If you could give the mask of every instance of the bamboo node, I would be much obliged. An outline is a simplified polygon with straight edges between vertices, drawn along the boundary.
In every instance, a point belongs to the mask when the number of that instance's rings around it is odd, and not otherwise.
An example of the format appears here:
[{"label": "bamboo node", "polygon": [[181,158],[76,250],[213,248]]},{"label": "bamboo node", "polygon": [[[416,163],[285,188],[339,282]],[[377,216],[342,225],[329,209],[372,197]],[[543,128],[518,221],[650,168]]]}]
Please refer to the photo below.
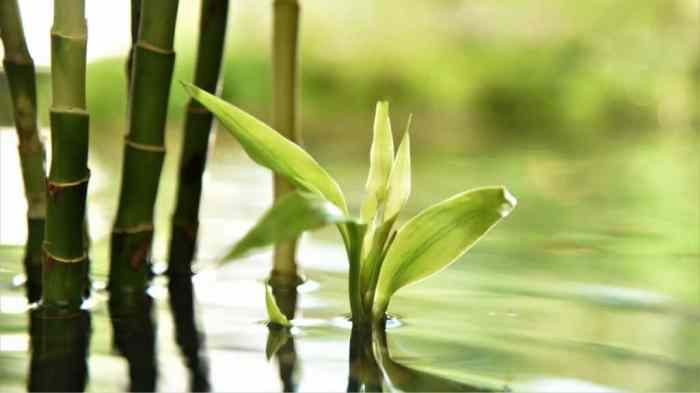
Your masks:
[{"label": "bamboo node", "polygon": [[164,145],[155,145],[143,144],[135,142],[129,139],[128,134],[125,138],[125,144],[130,147],[139,150],[152,152],[165,153],[166,150]]},{"label": "bamboo node", "polygon": [[183,218],[175,216],[172,220],[173,226],[182,229],[187,236],[188,236],[190,240],[196,240],[197,234],[199,223],[198,221],[193,221]]},{"label": "bamboo node", "polygon": [[88,257],[87,253],[83,253],[81,256],[77,257],[69,258],[63,257],[59,257],[49,252],[46,246],[46,242],[42,247],[48,261],[54,261],[62,263],[76,263],[85,261]]},{"label": "bamboo node", "polygon": [[144,41],[138,41],[135,46],[143,48],[143,49],[158,53],[164,55],[174,55],[175,52],[171,49],[164,49]]},{"label": "bamboo node", "polygon": [[52,105],[49,109],[51,113],[74,114],[82,115],[85,116],[89,116],[89,113],[85,109],[78,107],[58,105]]},{"label": "bamboo node", "polygon": [[23,56],[16,56],[18,55],[13,56],[7,55],[3,61],[5,68],[7,68],[7,65],[20,66],[32,66],[34,65],[33,61],[31,57],[27,58]]},{"label": "bamboo node", "polygon": [[28,142],[24,142],[20,141],[20,142],[17,146],[18,151],[20,155],[31,155],[37,153],[44,153],[44,148],[41,142],[37,140],[37,141]]},{"label": "bamboo node", "polygon": [[81,41],[86,40],[86,34],[84,33],[80,35],[72,35],[56,31],[52,29],[51,32],[51,36],[54,36],[60,38],[78,41]]},{"label": "bamboo node", "polygon": [[129,227],[114,227],[112,232],[115,234],[132,234],[136,233],[153,231],[154,229],[153,224],[139,224]]},{"label": "bamboo node", "polygon": [[58,188],[64,188],[76,186],[88,182],[90,177],[90,172],[88,168],[87,175],[83,178],[79,179],[75,181],[65,182],[47,180],[47,186],[50,194],[54,190]]}]

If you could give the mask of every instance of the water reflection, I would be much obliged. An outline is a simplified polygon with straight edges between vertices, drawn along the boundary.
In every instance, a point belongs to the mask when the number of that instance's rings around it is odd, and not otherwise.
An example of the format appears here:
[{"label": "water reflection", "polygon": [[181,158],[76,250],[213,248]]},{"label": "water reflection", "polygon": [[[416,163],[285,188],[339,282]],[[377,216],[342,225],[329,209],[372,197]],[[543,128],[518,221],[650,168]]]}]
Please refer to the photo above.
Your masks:
[{"label": "water reflection", "polygon": [[393,360],[390,354],[385,328],[368,329],[363,327],[353,326],[350,339],[349,360],[349,374],[347,388],[347,392],[382,392],[386,386],[389,391],[419,392],[423,391],[444,392],[469,392],[473,391],[490,392],[497,392],[510,391],[509,387],[505,384],[487,382],[479,383],[466,383],[407,367]]},{"label": "water reflection", "polygon": [[175,325],[175,340],[184,358],[187,367],[190,373],[190,390],[194,392],[207,392],[211,390],[208,359],[204,350],[204,336],[197,327],[193,286],[190,274],[169,274],[168,286],[170,307]]},{"label": "water reflection", "polygon": [[479,384],[473,383],[465,383],[407,367],[393,360],[390,355],[387,340],[386,330],[382,329],[375,329],[372,345],[375,355],[378,360],[387,383],[394,391],[396,389],[407,392],[419,392],[423,391],[446,392],[471,392],[475,391],[486,392],[497,392],[510,391],[510,389],[506,384],[484,382]]},{"label": "water reflection", "polygon": [[90,310],[82,309],[76,312],[70,310],[47,307],[38,307],[29,311],[30,349],[30,362],[28,383],[27,387],[28,391],[84,391],[88,377],[88,366],[87,361],[88,351],[91,335],[91,319]]},{"label": "water reflection", "polygon": [[[282,384],[283,392],[294,392],[298,391],[299,379],[298,370],[299,366],[294,337],[289,329],[270,324],[268,327],[268,337],[266,345],[266,356],[270,359],[273,355],[278,363],[279,375]],[[272,288],[272,292],[279,307],[281,312],[290,320],[294,319],[296,312],[298,293],[297,287],[302,283],[301,279],[297,277],[289,278],[278,275],[273,271],[269,283]]]},{"label": "water reflection", "polygon": [[113,334],[113,348],[128,361],[130,384],[127,391],[154,391],[156,386],[157,374],[156,347],[156,337],[155,322],[152,316],[152,310],[154,301],[152,297],[145,293],[141,293],[137,296],[111,296],[109,301],[110,317]]}]

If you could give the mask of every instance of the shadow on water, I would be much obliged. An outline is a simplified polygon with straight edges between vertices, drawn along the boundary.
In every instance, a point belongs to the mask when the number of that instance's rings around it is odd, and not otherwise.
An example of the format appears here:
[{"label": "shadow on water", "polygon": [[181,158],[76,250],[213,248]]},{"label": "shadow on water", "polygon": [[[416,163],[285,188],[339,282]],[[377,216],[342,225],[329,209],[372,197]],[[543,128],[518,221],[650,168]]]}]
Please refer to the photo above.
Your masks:
[{"label": "shadow on water", "polygon": [[88,366],[87,361],[91,332],[91,314],[89,310],[83,309],[77,312],[45,307],[38,307],[29,311],[30,348],[30,364],[27,391],[84,391],[88,377]]}]

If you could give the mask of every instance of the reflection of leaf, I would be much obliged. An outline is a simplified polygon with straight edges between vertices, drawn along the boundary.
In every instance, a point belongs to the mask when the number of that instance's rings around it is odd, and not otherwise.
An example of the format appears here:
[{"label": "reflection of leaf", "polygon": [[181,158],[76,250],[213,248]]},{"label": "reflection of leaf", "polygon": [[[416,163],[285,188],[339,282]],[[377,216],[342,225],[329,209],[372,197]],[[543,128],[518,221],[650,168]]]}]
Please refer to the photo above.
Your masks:
[{"label": "reflection of leaf", "polygon": [[241,257],[251,250],[294,238],[303,232],[310,230],[317,229],[330,224],[340,224],[351,220],[340,209],[320,196],[309,192],[295,191],[284,196],[277,201],[242,239],[238,241],[222,260],[226,261]]},{"label": "reflection of leaf", "polygon": [[283,329],[271,327],[267,330],[269,330],[268,335],[266,346],[266,357],[268,361],[276,354],[279,350],[290,338],[290,334],[288,329]]},{"label": "reflection of leaf", "polygon": [[492,227],[509,213],[515,206],[516,200],[504,187],[487,187],[473,190],[458,194],[424,210],[403,225],[398,231],[384,259],[377,283],[373,313],[374,318],[381,318],[385,312],[391,297],[398,289],[421,280],[444,269],[460,257]]},{"label": "reflection of leaf", "polygon": [[408,392],[421,392],[425,391],[444,392],[501,392],[510,390],[508,386],[503,382],[476,376],[464,376],[465,381],[459,381],[405,366],[393,360],[389,354],[385,331],[377,331],[373,345],[373,350],[387,382],[391,385],[393,389]]},{"label": "reflection of leaf", "polygon": [[410,368],[402,365],[388,358],[381,361],[383,371],[388,382],[395,389],[406,392],[422,392],[426,391],[441,392],[491,392],[508,391],[507,385],[495,382],[479,381],[472,383],[466,383],[450,379],[426,372]]},{"label": "reflection of leaf", "polygon": [[282,327],[288,327],[292,325],[287,318],[280,310],[275,300],[270,287],[267,285],[265,285],[265,300],[268,317],[270,323],[278,325]]}]

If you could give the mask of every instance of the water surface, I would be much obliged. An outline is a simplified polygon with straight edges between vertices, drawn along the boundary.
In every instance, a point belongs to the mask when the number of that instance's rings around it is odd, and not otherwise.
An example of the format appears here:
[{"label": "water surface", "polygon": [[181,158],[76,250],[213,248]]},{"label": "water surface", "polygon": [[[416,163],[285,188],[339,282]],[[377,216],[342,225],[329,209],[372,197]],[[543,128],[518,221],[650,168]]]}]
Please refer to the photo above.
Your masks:
[{"label": "water surface", "polygon": [[[519,199],[517,210],[459,262],[437,276],[399,292],[389,308],[401,323],[387,332],[392,362],[401,367],[465,383],[504,384],[514,390],[589,391],[625,390],[658,391],[700,390],[700,171],[697,166],[698,138],[674,133],[586,150],[561,152],[543,146],[509,146],[474,154],[434,154],[418,146],[414,147],[414,193],[403,219],[436,201],[467,188],[504,183]],[[194,279],[200,320],[205,332],[213,389],[228,391],[268,391],[281,389],[279,357],[266,360],[269,330],[262,322],[265,318],[263,282],[270,268],[269,251],[217,269],[211,263],[250,227],[270,203],[271,175],[244,156],[229,136],[221,134],[205,178],[198,269]],[[298,309],[292,336],[295,353],[294,384],[302,391],[343,391],[348,387],[350,330],[347,321],[347,264],[338,235],[331,229],[304,236],[299,258],[307,283],[299,288]],[[0,132],[0,216],[0,387],[4,391],[24,391],[28,365],[27,310],[20,282],[24,208],[13,130],[3,128]],[[120,151],[105,148],[115,141],[99,134],[93,142],[89,210],[93,249],[95,291],[91,301],[93,331],[89,360],[90,373],[88,391],[122,390],[128,385],[125,361],[113,353],[105,290],[109,232],[117,201]],[[164,277],[156,277],[151,292],[158,302],[159,391],[185,390],[189,379],[173,339],[173,327],[167,304],[167,284]],[[154,257],[161,269],[166,262],[169,222],[174,200],[174,172],[180,135],[173,129],[158,201]],[[359,209],[365,172],[364,157],[355,157],[311,143],[311,151],[338,178],[355,210]],[[384,380],[385,389],[401,388]]]}]

